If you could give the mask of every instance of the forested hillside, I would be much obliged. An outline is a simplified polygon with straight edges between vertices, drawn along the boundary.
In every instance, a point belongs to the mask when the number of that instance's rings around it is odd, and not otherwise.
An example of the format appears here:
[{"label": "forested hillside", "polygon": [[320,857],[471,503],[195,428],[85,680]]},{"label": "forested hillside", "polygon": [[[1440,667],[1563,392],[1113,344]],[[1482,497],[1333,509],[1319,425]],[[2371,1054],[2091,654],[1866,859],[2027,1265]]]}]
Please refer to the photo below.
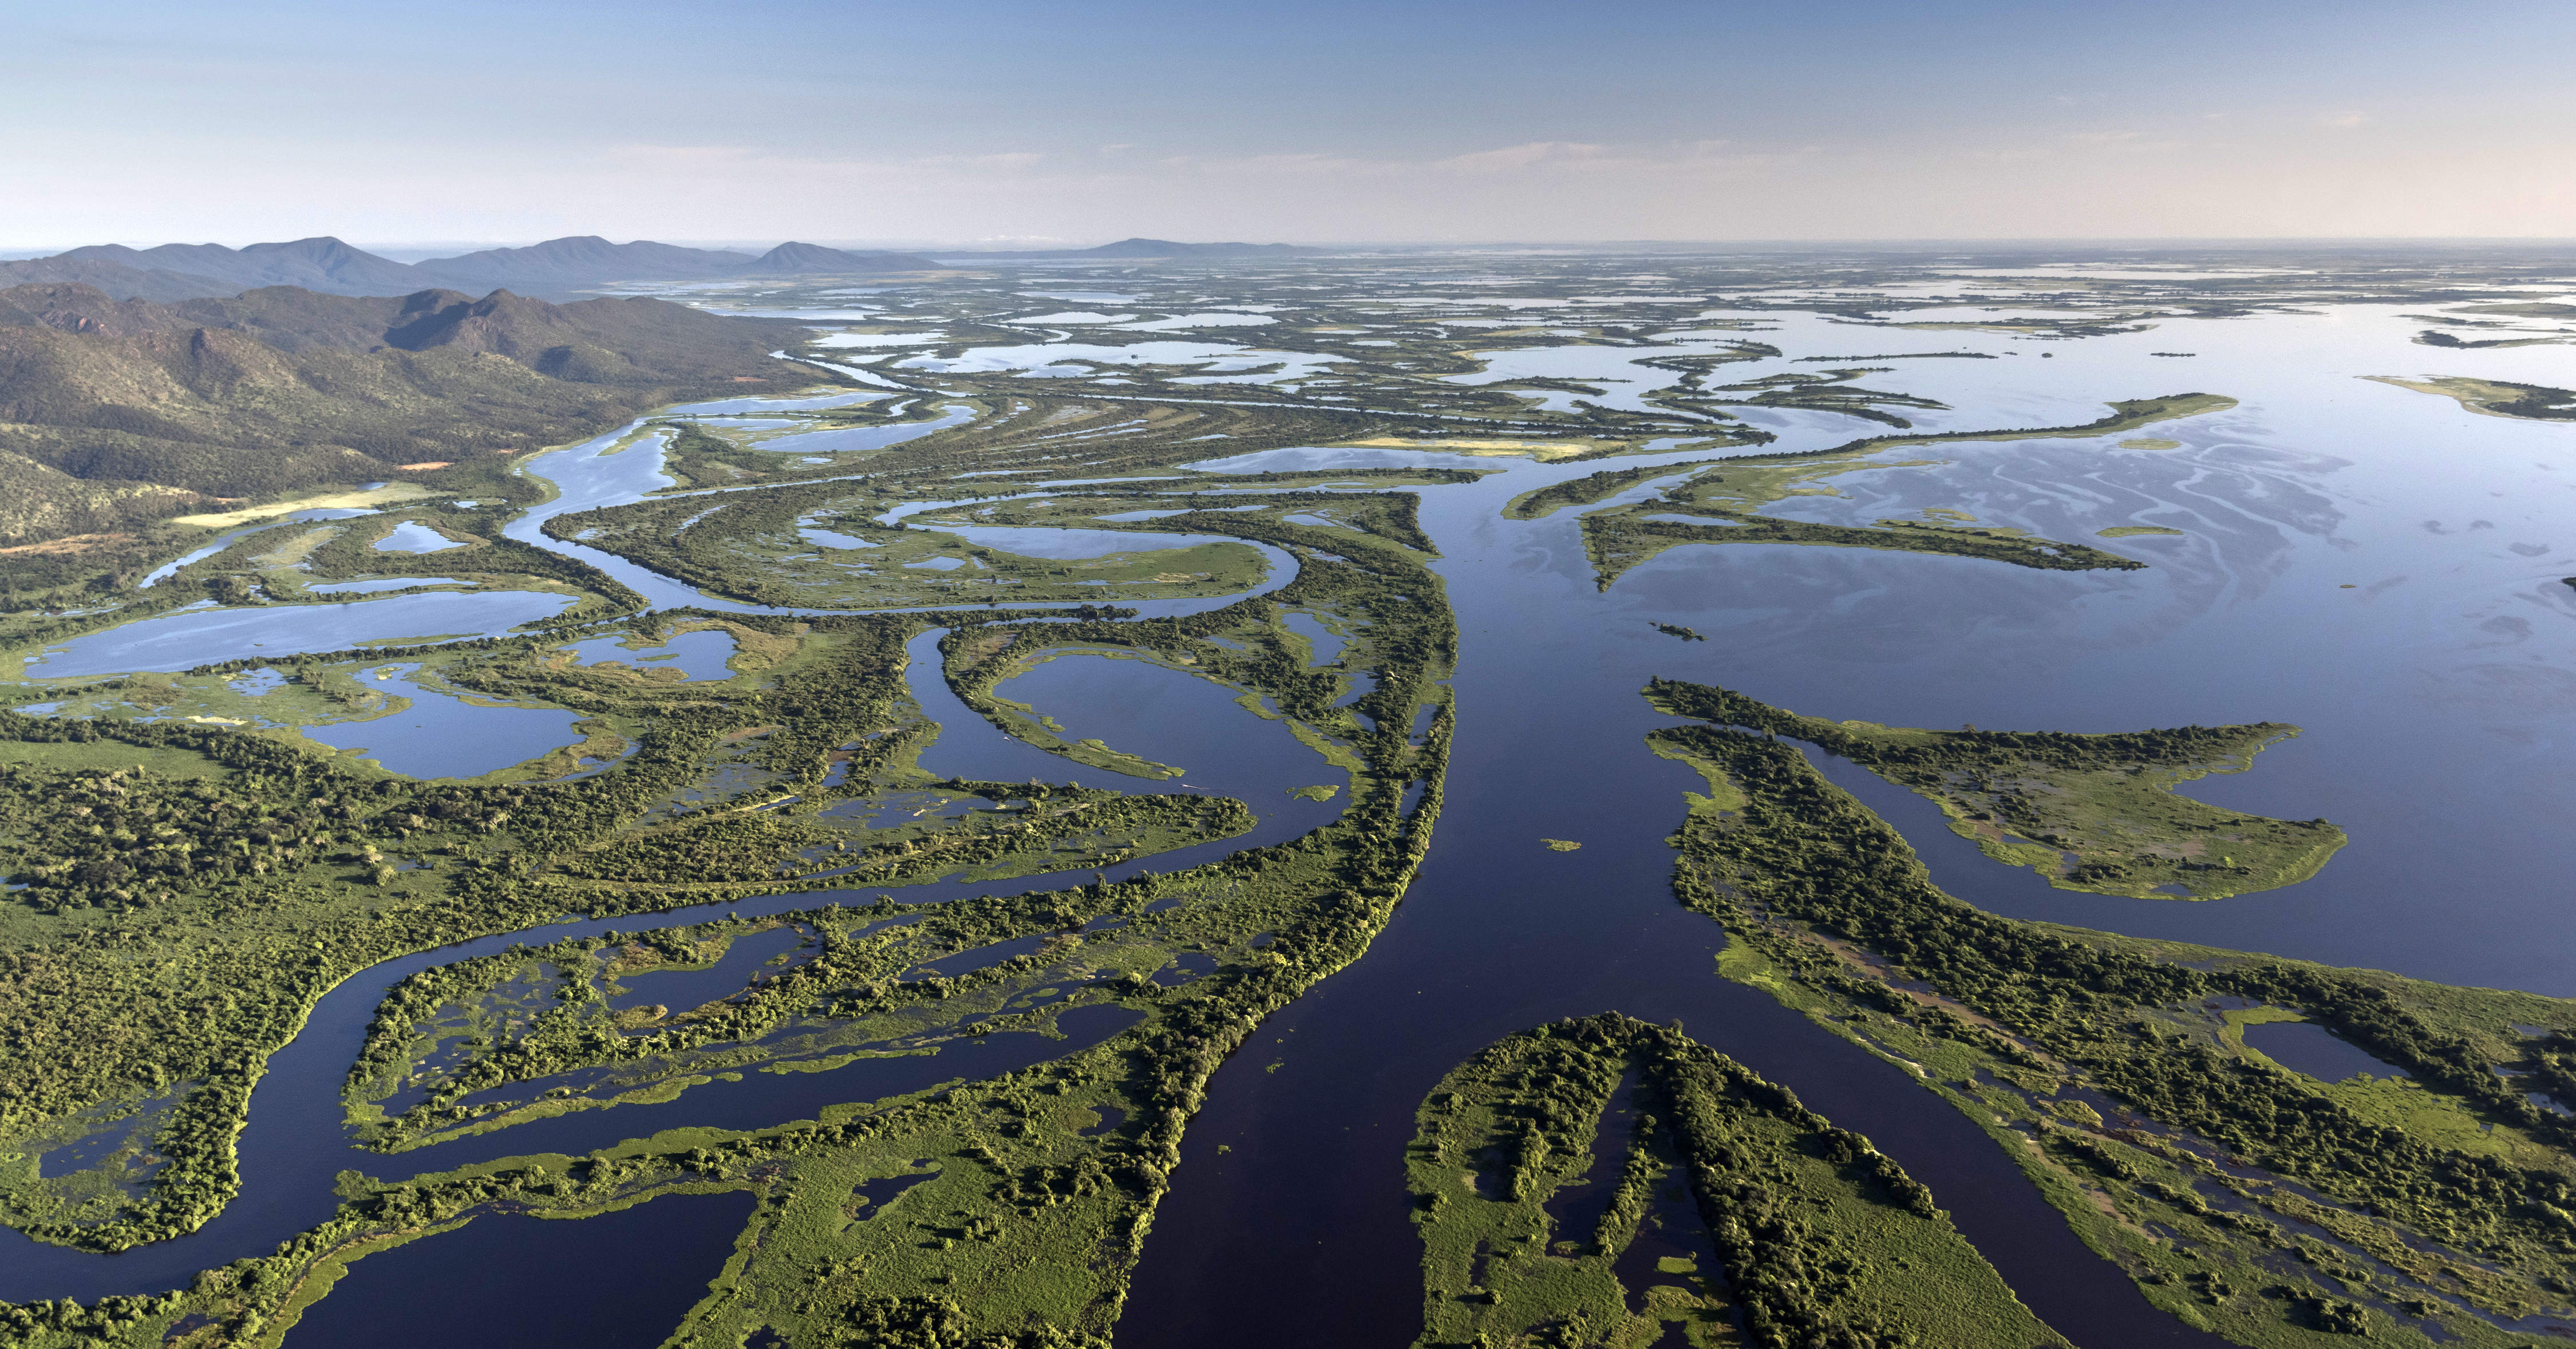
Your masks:
[{"label": "forested hillside", "polygon": [[86,285],[56,284],[0,289],[0,545],[18,545],[185,512],[214,498],[257,498],[317,485],[387,478],[411,465],[455,462],[563,442],[617,424],[645,408],[695,395],[754,390],[786,377],[769,353],[803,335],[792,323],[719,317],[657,299],[598,299],[560,306],[499,291],[480,299],[444,289],[386,298],[344,297],[284,286],[170,304],[115,299]]},{"label": "forested hillside", "polygon": [[480,292],[501,286],[543,295],[576,292],[611,283],[693,280],[719,276],[882,275],[941,270],[943,265],[924,257],[880,250],[847,251],[797,242],[783,243],[761,255],[675,246],[644,240],[616,245],[596,236],[573,236],[524,247],[490,249],[405,264],[354,247],[339,239],[323,236],[293,241],[252,244],[239,249],[213,244],[167,244],[147,249],[97,244],[42,258],[0,262],[0,284],[86,284],[119,299],[136,298],[161,302],[233,295],[250,288],[291,287],[344,296],[405,296],[428,288],[458,286]]}]

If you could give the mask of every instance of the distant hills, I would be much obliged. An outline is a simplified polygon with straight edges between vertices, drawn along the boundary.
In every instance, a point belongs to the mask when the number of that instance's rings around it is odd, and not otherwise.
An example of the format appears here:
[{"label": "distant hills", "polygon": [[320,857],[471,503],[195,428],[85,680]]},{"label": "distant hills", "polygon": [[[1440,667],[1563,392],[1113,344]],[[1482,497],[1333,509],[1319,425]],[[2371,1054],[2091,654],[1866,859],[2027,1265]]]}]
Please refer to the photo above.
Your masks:
[{"label": "distant hills", "polygon": [[807,335],[794,322],[723,317],[652,298],[595,299],[558,305],[499,290],[480,298],[443,288],[394,297],[352,297],[285,285],[169,303],[118,297],[89,284],[53,283],[0,289],[0,545],[110,529],[195,508],[211,498],[263,498],[315,485],[396,477],[406,465],[462,461],[560,443],[613,426],[650,407],[694,397],[762,391],[810,382],[766,354]]},{"label": "distant hills", "polygon": [[335,238],[323,237],[284,243],[253,244],[238,250],[215,244],[168,244],[141,251],[120,245],[97,245],[69,250],[58,259],[117,264],[139,271],[156,271],[232,285],[234,291],[259,286],[288,285],[337,294],[398,294],[422,288],[418,269],[358,250]]},{"label": "distant hills", "polygon": [[522,248],[493,249],[406,265],[325,237],[233,248],[212,244],[171,244],[140,250],[118,245],[87,246],[44,258],[0,263],[0,285],[70,283],[92,286],[114,298],[164,302],[235,295],[247,289],[283,285],[342,296],[399,296],[439,287],[495,288],[558,293],[612,283],[824,275],[872,276],[943,269],[941,264],[915,255],[878,251],[848,251],[790,242],[759,256],[638,241],[620,245],[595,236],[568,237]]},{"label": "distant hills", "polygon": [[1122,260],[1259,258],[1321,255],[1331,250],[1284,244],[1254,244],[1234,242],[1189,243],[1138,237],[1086,249],[1022,251],[939,252],[940,257],[1045,260],[1097,259]]},{"label": "distant hills", "polygon": [[459,284],[537,289],[567,284],[602,283],[624,280],[681,280],[737,274],[759,259],[747,253],[689,248],[644,241],[615,245],[598,236],[573,236],[520,248],[492,249],[416,264],[417,268]]},{"label": "distant hills", "polygon": [[[343,296],[401,296],[432,288],[511,289],[524,293],[563,294],[614,283],[786,278],[796,276],[873,276],[943,270],[944,264],[913,253],[844,250],[797,242],[783,243],[763,254],[691,248],[640,240],[618,245],[598,236],[573,236],[524,247],[491,249],[409,264],[393,261],[327,236],[234,248],[213,244],[168,244],[142,250],[120,245],[89,245],[45,258],[0,262],[0,286],[67,283],[91,286],[114,298],[169,302],[236,295],[248,289],[283,285]],[[974,260],[1067,260],[1250,259],[1316,255],[1328,250],[1282,244],[1198,243],[1132,238],[1088,249],[941,253],[943,257]]]}]

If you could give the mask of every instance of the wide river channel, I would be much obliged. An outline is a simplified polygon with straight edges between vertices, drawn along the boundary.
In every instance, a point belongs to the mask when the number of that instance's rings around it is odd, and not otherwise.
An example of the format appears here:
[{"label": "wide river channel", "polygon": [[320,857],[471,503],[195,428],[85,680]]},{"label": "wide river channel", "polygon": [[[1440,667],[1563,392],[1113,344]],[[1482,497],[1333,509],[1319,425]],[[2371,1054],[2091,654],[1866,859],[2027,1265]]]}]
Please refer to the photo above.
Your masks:
[{"label": "wide river channel", "polygon": [[[2490,418],[2358,376],[2430,372],[2538,379],[2540,355],[2413,347],[2381,310],[2323,312],[2192,325],[2190,364],[2149,358],[2170,332],[2052,344],[2055,360],[1920,361],[1902,386],[1950,405],[1917,421],[1937,431],[2083,422],[2108,401],[2195,389],[2238,397],[2238,410],[2153,427],[2173,448],[2121,449],[2117,439],[1956,443],[1900,450],[1779,513],[1860,525],[1938,507],[2147,560],[2136,572],[2039,572],[1978,560],[1795,546],[1693,545],[1597,588],[1571,511],[1523,523],[1499,512],[1519,492],[1599,468],[1490,458],[1455,461],[1504,470],[1476,484],[1420,491],[1461,633],[1454,757],[1427,867],[1371,954],[1273,1017],[1217,1076],[1150,1238],[1117,1338],[1148,1348],[1406,1343],[1419,1323],[1419,1252],[1401,1183],[1414,1110],[1443,1074],[1493,1040],[1551,1019],[1611,1010],[1684,1027],[1869,1137],[1923,1181],[2038,1314],[2087,1349],[2201,1342],[2089,1252],[1983,1133],[1904,1075],[1713,972],[1721,932],[1672,901],[1668,845],[1696,776],[1644,749],[1661,718],[1638,695],[1653,675],[1717,683],[1804,713],[1901,725],[2105,731],[2269,720],[2304,728],[2245,773],[2188,784],[2189,795],[2236,809],[2337,822],[2353,841],[2315,880],[2222,902],[2132,901],[2054,890],[1954,839],[1920,799],[1828,764],[1915,843],[1950,892],[1996,912],[2556,995],[2576,993],[2576,905],[2566,903],[2570,720],[2576,717],[2576,539],[2558,530],[2576,474],[2576,428]],[[152,1292],[274,1243],[328,1216],[335,1171],[404,1174],[530,1151],[584,1151],[683,1122],[756,1127],[958,1075],[1018,1066],[1007,1045],[927,1079],[796,1074],[735,1104],[599,1110],[389,1158],[348,1148],[338,1091],[382,992],[415,970],[523,942],[807,908],[840,896],[808,893],[505,934],[372,967],[329,993],[253,1095],[239,1198],[197,1235],[106,1258],[0,1236],[0,1299]],[[1075,732],[1186,770],[1191,785],[1246,800],[1262,817],[1251,837],[1126,864],[1162,871],[1309,830],[1333,810],[1284,793],[1324,777],[1317,759],[1204,683],[1141,662],[1072,658],[1029,675]],[[531,461],[560,491],[508,532],[599,566],[659,605],[746,611],[602,552],[543,536],[547,515],[628,501],[663,484],[658,440],[619,434]],[[1004,780],[1077,775],[960,706],[938,676],[935,632],[909,647],[911,691],[944,730],[923,764],[935,773]],[[1397,451],[1285,450],[1211,463],[1224,470],[1443,461]],[[1780,414],[1773,452],[1831,446],[1871,429],[1845,416]],[[1800,316],[1769,315],[1786,361],[1852,341]],[[909,887],[906,899],[1044,889],[1092,879],[1088,871],[997,885]],[[1595,379],[1642,353],[1586,347],[1542,373]],[[1942,343],[2020,355],[2004,334],[1944,334]],[[2184,533],[2098,540],[2097,530],[2136,523]],[[368,1261],[433,1263],[438,1239]],[[1681,642],[1654,624],[1689,625],[1710,640]],[[1294,561],[1270,549],[1274,590]],[[638,1224],[638,1250],[668,1235]]]}]

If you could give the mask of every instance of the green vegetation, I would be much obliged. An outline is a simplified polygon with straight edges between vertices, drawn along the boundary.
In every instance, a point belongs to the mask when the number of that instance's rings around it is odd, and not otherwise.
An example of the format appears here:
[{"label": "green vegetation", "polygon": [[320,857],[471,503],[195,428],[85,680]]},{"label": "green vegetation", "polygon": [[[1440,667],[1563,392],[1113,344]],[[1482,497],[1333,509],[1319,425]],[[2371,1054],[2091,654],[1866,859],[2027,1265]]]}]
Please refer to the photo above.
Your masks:
[{"label": "green vegetation", "polygon": [[[2393,376],[2367,376],[2363,378],[2420,392],[2450,397],[2475,414],[2530,420],[2576,420],[2576,391],[2551,387],[2460,376],[2429,376],[2415,381]],[[2455,339],[2446,345],[2491,345],[2487,343],[2462,344]]]},{"label": "green vegetation", "polygon": [[1964,528],[1899,520],[1883,521],[1878,529],[1808,523],[1712,508],[1656,503],[1647,509],[1703,516],[1719,523],[1704,526],[1669,520],[1644,519],[1621,511],[1592,514],[1582,520],[1585,548],[1595,566],[1598,587],[1606,591],[1623,573],[1677,545],[1710,543],[1800,544],[1881,549],[1977,558],[2044,570],[2139,570],[2148,564],[2081,545],[2027,537],[2013,530]]},{"label": "green vegetation", "polygon": [[1655,478],[1674,475],[1717,461],[1689,460],[1675,463],[1606,470],[1575,479],[1569,479],[1524,493],[1506,504],[1503,513],[1508,519],[1540,519],[1565,506],[1593,504]]},{"label": "green vegetation", "polygon": [[1658,679],[1648,690],[1650,702],[1672,714],[1804,740],[1922,795],[1940,805],[1951,829],[1999,861],[2033,868],[2061,888],[2141,898],[2217,899],[2294,884],[2312,877],[2347,840],[2341,830],[2321,820],[2293,822],[2229,812],[2173,793],[2174,785],[2212,774],[2249,771],[2258,752],[2296,734],[2296,728],[2277,724],[2182,728],[2115,734],[1923,730],[1799,716],[1723,689]]},{"label": "green vegetation", "polygon": [[[1396,547],[1376,544],[1339,563],[1315,559],[1277,602],[1332,609],[1351,638],[1342,660],[1371,670],[1378,686],[1359,703],[1381,727],[1404,728],[1420,704],[1443,708],[1419,745],[1399,729],[1363,730],[1336,747],[1355,764],[1350,809],[1315,834],[1184,871],[1006,899],[810,910],[785,917],[814,931],[815,957],[763,976],[736,1000],[619,1019],[591,1005],[615,981],[650,980],[657,965],[695,966],[760,925],[725,923],[437,967],[393,992],[352,1080],[352,1101],[384,1146],[688,1090],[722,1072],[810,1071],[881,1053],[957,1055],[969,1080],[975,1046],[1055,1033],[1068,1012],[1113,1006],[1142,1019],[1105,1043],[968,1088],[830,1108],[821,1119],[747,1134],[683,1129],[591,1157],[520,1159],[402,1183],[356,1181],[341,1215],[268,1257],[240,1262],[170,1296],[0,1313],[45,1344],[154,1342],[182,1318],[212,1318],[227,1343],[270,1343],[346,1261],[505,1202],[576,1215],[688,1185],[752,1186],[766,1197],[745,1253],[681,1330],[684,1344],[733,1345],[764,1325],[805,1344],[907,1344],[906,1335],[1038,1345],[1104,1338],[1205,1078],[1260,1018],[1360,954],[1389,915],[1428,840],[1450,733],[1444,688],[1451,638],[1438,580]],[[754,691],[666,704],[643,749],[619,771],[528,794],[496,827],[520,847],[476,862],[477,885],[424,883],[426,908],[487,931],[570,910],[643,911],[673,902],[670,890],[585,883],[545,859],[580,857],[593,840],[654,838],[620,826],[720,742],[751,746],[738,761],[815,791],[839,745],[850,795],[882,791],[867,778],[903,779],[906,733],[862,738],[893,711],[900,641],[923,621],[891,616],[816,621]],[[383,916],[334,929],[292,987],[236,967],[238,987],[283,1021],[350,969],[353,943],[389,940]],[[1027,629],[1174,655],[1210,648],[1193,633],[1237,631],[1268,599],[1185,619]],[[633,673],[498,662],[484,679],[573,688],[656,688]],[[1251,657],[1239,672],[1289,715],[1319,719],[1312,682],[1261,683],[1273,665]],[[954,976],[908,974],[925,961],[1011,942],[1032,948]],[[129,1061],[174,1057],[187,1041],[158,1025],[127,1049]],[[275,1044],[217,1021],[203,1035],[245,1060]],[[107,737],[170,729],[15,720],[34,731]],[[99,1020],[130,1020],[149,989],[103,989]],[[854,1186],[899,1175],[929,1177],[899,1199],[870,1200]],[[691,874],[689,829],[660,842],[668,875]],[[42,1231],[102,1246],[140,1223]],[[239,1118],[206,1102],[205,1090],[186,1099],[225,1141]],[[1062,789],[972,784],[987,797],[1056,800]],[[199,1221],[223,1196],[219,1183],[159,1230]],[[217,748],[287,754],[258,739],[193,733]],[[587,818],[572,803],[611,792],[622,805]],[[424,1098],[390,1118],[379,1104],[407,1088]],[[172,933],[138,914],[132,923],[162,951]],[[593,1095],[555,1090],[606,1069]],[[1184,953],[1207,963],[1194,977],[1170,978]],[[452,1114],[470,1090],[501,1096]]]},{"label": "green vegetation", "polygon": [[[11,505],[0,513],[0,542],[16,544],[120,529],[210,506],[216,498],[269,497],[326,484],[353,484],[401,472],[431,488],[472,490],[450,466],[574,440],[671,401],[778,387],[783,373],[766,352],[807,335],[791,323],[723,318],[653,299],[597,300],[559,306],[500,293],[478,301],[450,291],[377,299],[322,295],[285,286],[170,306],[110,299],[82,285],[25,287],[41,296],[0,306],[0,361],[11,369],[8,415],[0,423],[0,485]],[[797,386],[823,382],[820,372],[783,381]]]},{"label": "green vegetation", "polygon": [[[1846,1038],[1903,1065],[1990,1131],[2096,1250],[2122,1264],[2153,1303],[2246,1345],[2302,1345],[2318,1333],[2373,1334],[2401,1343],[2524,1344],[2502,1324],[2569,1309],[2576,1231],[2563,1215],[2576,1167],[2576,1129],[2501,1073],[2544,1066],[2526,1027],[2567,1034],[2576,1003],[1993,917],[1941,894],[1894,830],[1820,777],[1796,750],[1741,726],[1747,709],[1730,695],[1663,682],[1655,693],[1670,704],[1725,699],[1728,724],[1655,731],[1649,743],[1708,776],[1680,834],[1676,894],[1729,930],[1720,973],[1768,991]],[[2361,1079],[2333,1086],[2283,1071],[2245,1050],[2229,1002],[2303,1015],[2413,1076],[2411,1085]]]},{"label": "green vegetation", "polygon": [[1931,1193],[1863,1139],[1804,1108],[1794,1095],[1674,1031],[1609,1014],[1542,1027],[1496,1044],[1446,1077],[1422,1107],[1406,1170],[1425,1247],[1424,1344],[1646,1346],[1672,1343],[1849,1349],[1885,1344],[2061,1345],[1935,1207]]},{"label": "green vegetation", "polygon": [[[1782,356],[1758,311],[1710,318],[1707,298],[1881,327],[1885,284],[1955,282],[1888,259],[1699,265],[1479,259],[1456,288],[1415,258],[1330,269],[1244,260],[1222,283],[1270,322],[1187,337],[1058,314],[994,268],[915,279],[869,299],[901,349],[810,345],[811,328],[643,301],[339,300],[284,288],[190,306],[122,305],[63,287],[0,293],[0,353],[17,372],[0,434],[0,656],[212,600],[237,607],[360,602],[333,581],[556,592],[574,606],[513,636],[1,688],[0,753],[0,1220],[50,1242],[108,1251],[197,1229],[231,1200],[248,1093],[324,992],[379,961],[585,914],[639,930],[444,959],[383,999],[339,1101],[372,1160],[340,1177],[338,1212],[282,1245],[153,1295],[0,1307],[0,1343],[36,1348],[277,1346],[350,1264],[497,1212],[575,1219],[677,1193],[743,1189],[760,1200],[714,1290],[673,1333],[685,1349],[1103,1349],[1210,1074],[1272,1013],[1365,951],[1402,896],[1441,808],[1455,635],[1411,492],[1484,472],[1419,466],[1216,473],[1198,464],[1276,449],[1291,466],[1392,449],[1568,462],[1770,444],[1743,409],[1834,411],[1897,431],[1825,450],[1615,470],[1524,495],[1506,513],[1528,520],[1669,477],[1675,490],[1585,529],[1605,564],[1701,535],[1946,552],[2053,568],[2140,564],[1940,511],[1848,530],[1763,515],[1900,445],[2108,434],[2231,405],[2207,394],[2122,403],[2084,427],[1914,434],[1931,397],[1880,388],[1890,356],[1811,358],[1819,371],[1728,382],[1733,365]],[[1731,930],[1720,972],[1775,994],[1972,1112],[2087,1237],[2178,1316],[2263,1346],[2347,1334],[2524,1344],[2532,1318],[2576,1313],[2576,1162],[2549,1098],[2576,1101],[2576,1016],[2564,1002],[1989,918],[1932,891],[1892,833],[1759,735],[1702,727],[1654,738],[1710,779],[1680,835],[1679,894]],[[1669,1032],[1606,1016],[1511,1038],[1450,1077],[1413,1155],[1432,1343],[2054,1343],[1894,1164],[1724,1058]],[[2247,761],[2267,727],[2057,737],[1839,726],[1734,702],[1723,721],[1842,742],[2061,885],[2235,894],[2321,863],[2339,833],[2200,809],[2167,788]],[[1347,808],[1304,838],[1240,849],[1255,811],[1081,731],[1082,709],[1014,703],[1009,678],[1049,659],[1141,661],[1223,686],[1253,733],[1292,734],[1328,766],[1265,789]],[[793,392],[814,383],[882,398],[743,421],[666,413],[627,437],[678,485],[553,527],[719,595],[804,608],[938,606],[932,613],[797,617],[655,612],[605,575],[500,530],[548,490],[520,461],[682,399]],[[397,713],[380,671],[399,660],[421,687],[479,705],[568,709],[581,740],[466,781],[415,782],[298,734]],[[995,725],[1132,789],[936,779],[917,765],[941,732],[907,696],[906,643],[936,626],[948,686]],[[2289,305],[2277,277],[2116,283],[2050,276],[2025,287],[2051,318],[2001,327],[2050,340]],[[442,1141],[527,1150],[549,1117],[622,1136],[783,1080],[826,1102],[757,1129],[673,1128],[614,1147],[415,1174]],[[2308,1019],[2409,1073],[2323,1082],[2279,1069],[2243,1028]],[[1184,532],[1220,542],[1059,561],[972,544],[974,526]],[[2450,264],[2300,282],[2300,300],[2476,294]],[[1113,284],[1158,316],[1214,303],[1216,271],[1142,261]],[[1137,621],[1125,601],[1238,596],[1268,574],[1249,542],[1293,556],[1293,584],[1197,615]],[[1085,348],[1039,377],[957,357],[1078,330]],[[732,647],[712,678],[634,658],[673,637],[715,631]],[[1495,378],[1507,353],[1591,348],[1586,377]],[[1112,883],[1095,872],[1191,847],[1226,857]],[[416,556],[372,547],[405,523],[461,546]],[[975,893],[1037,874],[1089,882],[1008,898]],[[744,305],[846,304],[789,281]],[[756,913],[662,929],[673,905]],[[288,523],[291,508],[337,504],[379,514]],[[150,589],[145,572],[248,530]],[[579,665],[569,645],[603,637],[624,649]]]},{"label": "green vegetation", "polygon": [[[2145,563],[2082,545],[2038,539],[2009,528],[1978,527],[1957,512],[1931,511],[1929,520],[1882,520],[1874,527],[1824,525],[1759,514],[1765,507],[1797,495],[1840,495],[1821,481],[1860,470],[1923,466],[1918,463],[1865,462],[1867,456],[1894,447],[1949,442],[2098,437],[2163,421],[2234,407],[2234,400],[2205,393],[2113,402],[2113,414],[2080,426],[1871,437],[1821,451],[1723,460],[1666,489],[1660,498],[1584,516],[1584,541],[1604,591],[1624,572],[1677,545],[1700,543],[1783,543],[1875,548],[1974,557],[2048,570],[2142,569]],[[1513,518],[1539,518],[1563,506],[1594,503],[1672,469],[1618,470],[1553,485],[1518,497],[1504,511]]]},{"label": "green vegetation", "polygon": [[[1247,589],[1264,578],[1268,566],[1255,550],[1220,542],[1181,548],[1145,548],[1067,561],[1022,556],[930,528],[876,526],[871,519],[895,503],[837,482],[829,487],[739,493],[711,508],[705,498],[685,497],[563,516],[549,522],[549,533],[620,554],[728,597],[800,607],[918,607],[998,601],[1078,604],[1220,595]],[[820,530],[827,541],[810,542],[799,529]]]},{"label": "green vegetation", "polygon": [[2186,531],[2169,527],[2137,525],[2110,526],[2097,531],[2097,536],[2113,538],[2140,536],[2182,536]]},{"label": "green vegetation", "polygon": [[2509,338],[2464,339],[2454,334],[2436,329],[2427,329],[2419,332],[2414,340],[2418,344],[2442,348],[2465,349],[2490,349],[2563,344],[2570,340],[2564,333],[2554,333],[2548,336]]}]

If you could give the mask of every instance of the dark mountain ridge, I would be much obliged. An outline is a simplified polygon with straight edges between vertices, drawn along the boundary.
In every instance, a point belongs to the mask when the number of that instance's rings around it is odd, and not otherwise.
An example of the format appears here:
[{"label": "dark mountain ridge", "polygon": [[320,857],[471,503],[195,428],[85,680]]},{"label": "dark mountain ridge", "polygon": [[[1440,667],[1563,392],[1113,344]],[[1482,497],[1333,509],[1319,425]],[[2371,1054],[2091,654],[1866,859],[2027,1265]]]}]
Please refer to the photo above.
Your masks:
[{"label": "dark mountain ridge", "polygon": [[461,283],[484,285],[517,285],[529,288],[645,279],[683,279],[734,274],[759,260],[747,253],[688,248],[640,240],[618,245],[598,236],[571,236],[525,247],[490,249],[448,258],[429,259],[415,265],[418,270]]},{"label": "dark mountain ridge", "polygon": [[877,251],[853,252],[797,242],[782,243],[741,270],[747,274],[772,275],[818,275],[873,274],[922,270],[945,270],[944,265],[915,255]]},{"label": "dark mountain ridge", "polygon": [[168,244],[141,251],[116,244],[76,248],[58,256],[68,259],[114,262],[140,270],[164,270],[252,287],[290,285],[340,294],[397,294],[420,288],[417,269],[357,249],[336,238],[325,236],[288,242],[253,244],[237,250],[215,244]]},{"label": "dark mountain ridge", "polygon": [[653,298],[596,299],[559,305],[498,290],[480,298],[437,288],[398,297],[344,297],[285,286],[171,304],[116,298],[89,286],[58,284],[0,289],[0,545],[109,529],[205,506],[210,498],[261,498],[326,484],[358,482],[576,440],[670,401],[808,385],[827,377],[768,356],[807,335],[793,322],[722,317]]},{"label": "dark mountain ridge", "polygon": [[92,287],[118,297],[164,301],[232,294],[241,289],[215,279],[159,269],[143,269],[110,260],[59,255],[45,258],[0,262],[0,286],[47,284],[74,284]]},{"label": "dark mountain ridge", "polygon": [[942,264],[915,255],[877,251],[846,251],[790,242],[759,256],[638,241],[618,245],[596,236],[574,236],[520,248],[492,249],[409,264],[392,261],[326,236],[289,242],[256,244],[237,249],[215,244],[169,244],[143,250],[117,245],[85,246],[46,258],[0,264],[0,282],[89,284],[115,298],[167,302],[234,295],[245,290],[282,285],[342,296],[403,296],[434,288],[462,286],[480,290],[503,286],[558,294],[612,283],[806,275],[881,275],[942,269]]}]

